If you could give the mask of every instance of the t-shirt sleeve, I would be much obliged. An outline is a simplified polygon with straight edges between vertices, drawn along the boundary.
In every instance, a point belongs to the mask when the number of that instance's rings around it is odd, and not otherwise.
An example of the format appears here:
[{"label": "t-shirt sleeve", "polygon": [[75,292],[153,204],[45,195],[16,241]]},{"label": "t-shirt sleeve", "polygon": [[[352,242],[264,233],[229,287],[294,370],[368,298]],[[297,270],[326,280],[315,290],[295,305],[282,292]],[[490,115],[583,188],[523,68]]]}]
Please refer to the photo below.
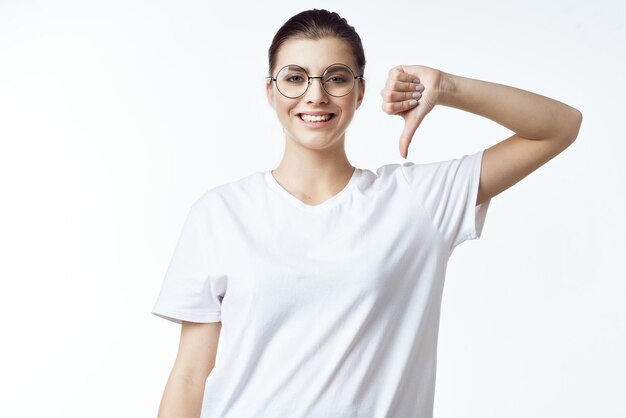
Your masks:
[{"label": "t-shirt sleeve", "polygon": [[160,292],[152,310],[153,314],[180,324],[182,320],[201,323],[216,322],[221,321],[221,303],[225,293],[225,279],[215,273],[216,256],[214,248],[211,231],[207,217],[207,210],[199,201],[194,203],[188,213],[161,286]]},{"label": "t-shirt sleeve", "polygon": [[450,252],[458,245],[464,241],[480,238],[484,224],[490,199],[477,206],[476,202],[478,194],[482,162],[483,150],[470,155],[465,155],[459,158],[445,161],[422,164],[415,164],[407,161],[400,166],[410,186],[416,193],[419,200],[448,245]]}]

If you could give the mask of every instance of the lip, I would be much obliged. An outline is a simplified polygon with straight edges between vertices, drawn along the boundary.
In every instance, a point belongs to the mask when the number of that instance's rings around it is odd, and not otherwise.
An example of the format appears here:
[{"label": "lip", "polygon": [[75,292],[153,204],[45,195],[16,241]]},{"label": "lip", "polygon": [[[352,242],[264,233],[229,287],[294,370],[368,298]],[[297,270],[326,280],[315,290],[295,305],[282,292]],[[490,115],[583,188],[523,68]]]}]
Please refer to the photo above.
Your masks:
[{"label": "lip", "polygon": [[[310,128],[322,128],[333,123],[338,115],[332,112],[310,112],[312,113],[306,112],[301,112],[296,114],[295,118],[303,125]],[[307,122],[303,120],[300,116],[301,113],[312,115],[322,115],[330,113],[332,114],[332,118],[326,121],[312,122]]]},{"label": "lip", "polygon": [[324,111],[302,111],[295,114],[298,116],[301,114],[304,114],[316,116],[328,114],[331,114],[336,115],[332,112]]}]

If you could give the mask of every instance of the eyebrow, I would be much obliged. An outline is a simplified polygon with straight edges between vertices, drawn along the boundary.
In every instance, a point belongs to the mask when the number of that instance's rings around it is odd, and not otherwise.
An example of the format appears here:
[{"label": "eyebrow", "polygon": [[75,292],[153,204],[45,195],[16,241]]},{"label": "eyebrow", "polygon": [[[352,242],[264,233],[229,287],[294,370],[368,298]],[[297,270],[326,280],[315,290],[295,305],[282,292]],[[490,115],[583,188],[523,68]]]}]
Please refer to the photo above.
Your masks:
[{"label": "eyebrow", "polygon": [[[289,64],[287,66],[289,70],[293,70],[297,67],[303,68],[307,73],[307,74],[310,73],[310,69],[307,67],[295,64]],[[336,66],[342,65],[347,67],[351,69],[349,65],[341,63],[333,63],[324,69],[324,71],[325,71],[330,68],[331,69]]]},{"label": "eyebrow", "polygon": [[309,70],[308,68],[296,65],[297,64],[291,64],[286,66],[290,70],[294,70],[299,68],[303,68],[304,70],[308,72]]}]

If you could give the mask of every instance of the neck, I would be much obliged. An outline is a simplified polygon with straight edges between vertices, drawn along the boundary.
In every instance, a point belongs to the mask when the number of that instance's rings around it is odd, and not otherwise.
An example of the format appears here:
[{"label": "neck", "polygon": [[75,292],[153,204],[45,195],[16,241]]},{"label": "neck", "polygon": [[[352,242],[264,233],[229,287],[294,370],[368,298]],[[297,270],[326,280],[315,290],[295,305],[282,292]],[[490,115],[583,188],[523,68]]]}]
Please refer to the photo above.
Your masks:
[{"label": "neck", "polygon": [[349,162],[345,152],[343,137],[333,148],[317,150],[299,145],[292,140],[286,139],[284,155],[279,165],[272,171],[272,175],[286,190],[295,195],[300,195],[310,200],[324,200],[326,196],[331,196],[342,190],[353,175],[355,167]]}]

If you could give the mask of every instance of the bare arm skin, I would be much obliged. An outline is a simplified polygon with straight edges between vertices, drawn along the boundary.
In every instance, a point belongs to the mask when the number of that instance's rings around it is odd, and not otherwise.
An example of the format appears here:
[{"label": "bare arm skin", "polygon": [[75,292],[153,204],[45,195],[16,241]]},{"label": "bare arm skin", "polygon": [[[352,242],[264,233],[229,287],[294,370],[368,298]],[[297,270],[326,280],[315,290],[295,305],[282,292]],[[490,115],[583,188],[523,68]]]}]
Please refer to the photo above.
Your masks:
[{"label": "bare arm skin", "polygon": [[221,322],[209,323],[195,323],[182,321],[181,334],[178,353],[164,390],[157,418],[199,418],[200,416],[206,380],[214,366],[221,329]]},{"label": "bare arm skin", "polygon": [[477,204],[482,203],[513,185],[566,149],[577,137],[582,121],[582,114],[576,109],[553,99],[509,86],[447,74],[444,76],[443,92],[440,96],[440,104],[471,112],[489,118],[516,133],[484,151]]},{"label": "bare arm skin", "polygon": [[[405,120],[405,126],[400,141],[401,154],[406,158],[408,147],[417,128],[426,115],[437,105],[453,107],[489,118],[516,133],[484,151],[477,204],[482,203],[510,187],[566,149],[577,137],[582,121],[582,113],[576,109],[556,100],[510,86],[453,75],[428,67],[416,65],[395,67],[390,71],[386,86],[381,92],[384,100],[383,109],[386,113],[401,115]],[[416,102],[410,103],[417,86],[422,95]]]}]

